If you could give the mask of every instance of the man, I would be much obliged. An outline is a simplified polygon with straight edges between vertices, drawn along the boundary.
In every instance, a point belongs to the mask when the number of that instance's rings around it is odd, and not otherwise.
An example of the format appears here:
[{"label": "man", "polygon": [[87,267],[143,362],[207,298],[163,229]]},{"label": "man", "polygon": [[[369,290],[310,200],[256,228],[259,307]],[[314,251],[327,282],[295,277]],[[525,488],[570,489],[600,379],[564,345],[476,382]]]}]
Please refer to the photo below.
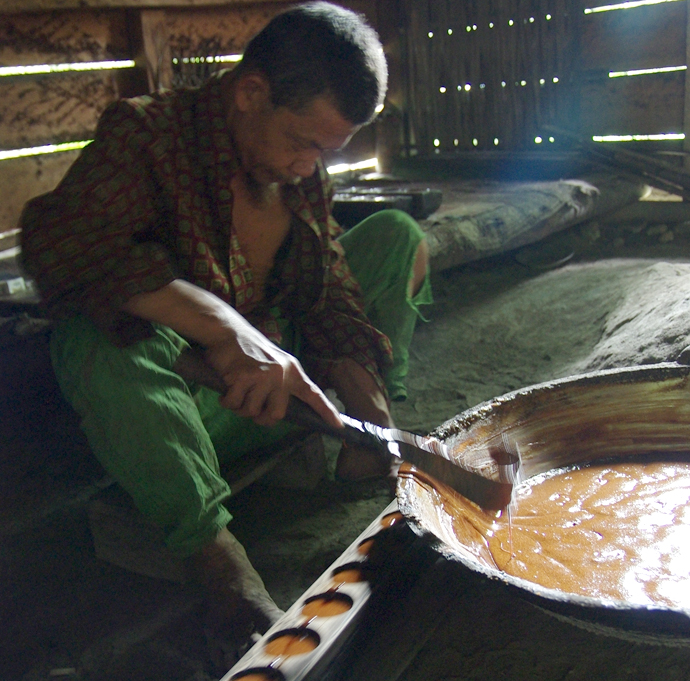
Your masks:
[{"label": "man", "polygon": [[[219,473],[218,455],[225,461],[280,440],[291,428],[281,422],[290,394],[304,400],[332,425],[341,426],[337,413],[318,386],[333,387],[351,415],[392,426],[388,400],[404,397],[407,351],[419,304],[430,302],[425,241],[417,225],[401,212],[380,213],[336,240],[340,230],[330,215],[330,190],[320,156],[326,150],[342,148],[361,126],[371,121],[385,94],[387,74],[382,48],[374,31],[353,13],[322,1],[293,8],[275,18],[249,45],[240,64],[197,89],[164,92],[115,103],[102,115],[95,137],[54,192],[27,203],[22,219],[24,262],[56,324],[51,339],[52,361],[62,390],[78,412],[93,451],[142,512],[165,529],[168,546],[189,561],[190,572],[207,587],[218,616],[232,625],[236,638],[267,629],[281,614],[227,526],[231,516],[222,504],[231,492]],[[203,347],[207,361],[224,377],[228,391],[221,399],[180,379],[171,368],[188,342]],[[336,473],[350,479],[386,472],[376,455],[350,448],[340,454]]]}]

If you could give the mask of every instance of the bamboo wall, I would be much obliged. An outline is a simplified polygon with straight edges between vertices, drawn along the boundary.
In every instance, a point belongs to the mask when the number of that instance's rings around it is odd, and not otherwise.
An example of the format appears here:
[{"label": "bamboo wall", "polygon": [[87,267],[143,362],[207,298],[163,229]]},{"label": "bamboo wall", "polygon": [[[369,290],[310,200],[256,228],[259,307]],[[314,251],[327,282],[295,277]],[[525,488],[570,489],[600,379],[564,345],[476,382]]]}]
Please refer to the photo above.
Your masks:
[{"label": "bamboo wall", "polygon": [[[119,0],[2,0],[0,12],[0,66],[51,64],[132,59],[137,63],[133,69],[0,77],[0,151],[91,139],[99,116],[108,104],[119,97],[143,94],[157,87],[168,87],[181,81],[193,83],[210,70],[207,65],[173,65],[172,57],[239,54],[251,37],[288,4],[287,0],[252,2],[245,0],[217,0],[212,4],[194,1]],[[62,152],[0,161],[0,249],[10,242],[1,236],[14,231],[24,203],[34,196],[53,189],[78,155],[79,151]],[[388,1],[349,0],[341,3],[366,15],[376,27],[379,21],[379,5],[384,6]],[[372,131],[366,131],[354,141],[350,154],[375,154]],[[231,63],[212,67],[227,68]]]},{"label": "bamboo wall", "polygon": [[685,105],[686,72],[662,73],[610,79],[607,72],[687,65],[686,40],[688,22],[686,1],[638,7],[628,10],[583,15],[581,59],[577,74],[579,89],[579,130],[584,134],[597,135],[652,134],[684,131],[686,126]]},{"label": "bamboo wall", "polygon": [[[113,71],[103,71],[27,77],[5,77],[0,79],[0,149],[12,149],[85,139],[90,135],[101,112],[118,94],[118,83]],[[4,16],[0,22],[0,64],[6,66],[119,59],[128,53],[124,15],[104,11],[95,13],[69,12]],[[3,191],[0,206],[0,232],[14,227],[23,203],[29,198],[54,187],[76,156],[75,152],[6,160],[0,163],[0,185]]]},{"label": "bamboo wall", "polygon": [[[541,139],[542,149],[549,146],[548,124],[568,129],[585,137],[611,135],[650,135],[685,132],[689,121],[685,71],[615,78],[609,78],[609,72],[687,65],[687,0],[611,11],[584,13],[588,9],[610,4],[601,0],[403,0],[406,56],[405,85],[406,142],[409,154],[426,156],[478,149],[536,150],[535,139]],[[637,151],[682,151],[683,142],[633,142]]]},{"label": "bamboo wall", "polygon": [[[391,71],[391,85],[382,119],[359,134],[338,161],[399,154],[401,149],[424,156],[473,151],[535,149],[535,137],[542,137],[541,149],[559,147],[549,144],[545,125],[552,124],[586,135],[684,133],[689,127],[690,96],[685,87],[687,71],[611,79],[608,71],[687,65],[688,31],[687,0],[618,11],[584,14],[585,7],[603,4],[602,0],[345,0],[341,3],[365,14],[382,35]],[[179,58],[201,54],[239,54],[250,37],[287,4],[286,0],[2,0],[0,7],[0,66],[134,59],[135,69],[0,78],[0,151],[90,138],[103,108],[117,97],[142,94],[153,88],[203,77],[208,65],[180,67]],[[15,228],[22,205],[31,197],[54,188],[79,151],[0,161],[0,236]],[[637,149],[682,153],[687,142],[639,142]]]},{"label": "bamboo wall", "polygon": [[405,0],[405,10],[407,61],[407,107],[410,143],[421,154],[496,148],[516,149],[531,144],[542,121],[569,116],[565,85],[572,71],[577,49],[578,15],[573,6],[578,0],[468,0],[460,3],[450,0]]}]

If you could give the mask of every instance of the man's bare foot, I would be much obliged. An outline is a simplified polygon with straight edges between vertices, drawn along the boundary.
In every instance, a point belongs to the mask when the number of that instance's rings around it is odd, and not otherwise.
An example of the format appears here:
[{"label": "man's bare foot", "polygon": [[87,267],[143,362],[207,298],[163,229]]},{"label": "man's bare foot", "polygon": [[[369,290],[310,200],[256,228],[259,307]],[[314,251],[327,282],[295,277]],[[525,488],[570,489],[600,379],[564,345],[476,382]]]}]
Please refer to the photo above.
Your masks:
[{"label": "man's bare foot", "polygon": [[245,646],[255,632],[263,633],[283,615],[267,591],[261,578],[251,564],[243,547],[225,527],[213,540],[187,561],[190,578],[205,588],[209,601],[209,627],[228,638],[228,642],[240,647]]}]

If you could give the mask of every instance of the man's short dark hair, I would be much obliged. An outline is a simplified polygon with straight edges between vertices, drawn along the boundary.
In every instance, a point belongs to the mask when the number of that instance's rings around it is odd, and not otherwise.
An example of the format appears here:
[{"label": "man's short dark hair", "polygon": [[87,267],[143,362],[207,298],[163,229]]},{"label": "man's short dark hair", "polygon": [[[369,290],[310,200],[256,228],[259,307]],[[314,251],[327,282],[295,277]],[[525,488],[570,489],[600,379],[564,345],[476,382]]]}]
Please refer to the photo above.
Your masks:
[{"label": "man's short dark hair", "polygon": [[276,16],[248,45],[238,69],[242,72],[260,71],[269,81],[273,106],[285,106],[296,111],[306,106],[317,96],[330,96],[339,113],[353,125],[367,124],[374,116],[377,106],[383,102],[387,86],[387,67],[381,44],[376,33],[361,16],[347,9],[325,2],[310,2],[292,8]]}]

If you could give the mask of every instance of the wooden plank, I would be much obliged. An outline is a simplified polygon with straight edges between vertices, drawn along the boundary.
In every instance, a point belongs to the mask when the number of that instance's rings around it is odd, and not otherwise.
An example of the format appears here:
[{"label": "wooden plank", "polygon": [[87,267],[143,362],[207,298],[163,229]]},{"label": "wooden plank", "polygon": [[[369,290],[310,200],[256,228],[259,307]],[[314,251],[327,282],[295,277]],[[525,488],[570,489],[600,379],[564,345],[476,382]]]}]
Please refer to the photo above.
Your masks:
[{"label": "wooden plank", "polygon": [[18,227],[19,218],[24,205],[31,198],[54,189],[79,154],[78,150],[45,155],[41,156],[12,159],[0,162],[0,185],[3,189],[2,201],[0,203],[0,233],[7,232]]},{"label": "wooden plank", "polygon": [[149,90],[154,91],[159,89],[172,87],[172,58],[170,44],[170,31],[165,10],[143,10],[140,15],[143,59],[145,64],[148,80]]},{"label": "wooden plank", "polygon": [[212,40],[216,45],[218,54],[232,54],[241,53],[248,42],[258,32],[277,14],[285,9],[278,3],[256,3],[250,6],[237,6],[213,7],[193,10],[181,9],[168,9],[166,13],[172,53],[176,54],[200,56],[207,43]]},{"label": "wooden plank", "polygon": [[[230,6],[235,5],[245,5],[256,4],[256,0],[0,0],[0,13],[18,13],[90,8],[104,9],[121,8],[136,8],[140,9],[153,8],[184,7],[202,7],[222,5]],[[286,3],[290,0],[262,0],[266,3]]]},{"label": "wooden plank", "polygon": [[4,16],[0,22],[0,65],[7,66],[95,61],[129,58],[124,12],[110,11],[70,11]]},{"label": "wooden plank", "polygon": [[682,71],[676,73],[658,74],[625,78],[605,79],[583,83],[581,87],[580,110],[580,133],[584,135],[627,134],[648,134],[682,132],[683,128],[684,102],[684,85],[685,75]]},{"label": "wooden plank", "polygon": [[5,231],[0,231],[0,257],[2,252],[15,247],[19,245],[20,241],[20,230],[18,229],[12,229]]},{"label": "wooden plank", "polygon": [[[685,76],[684,103],[684,115],[683,130],[685,134],[685,138],[683,142],[683,151],[690,152],[690,74],[687,70]],[[685,29],[686,33],[686,64],[690,64],[690,12],[687,13]],[[690,153],[689,154],[683,158],[683,165],[686,170],[690,170]]]},{"label": "wooden plank", "polygon": [[[86,72],[0,78],[0,148],[6,149],[87,138],[93,133],[98,118],[105,107],[118,96],[122,72],[118,71]],[[0,65],[27,65],[111,60],[130,58],[125,13],[121,11],[70,11],[8,16],[0,23]]]},{"label": "wooden plank", "polygon": [[686,64],[686,2],[673,2],[625,10],[597,13],[586,15],[582,19],[581,70],[617,71],[680,65]]},{"label": "wooden plank", "polygon": [[74,140],[89,139],[95,129],[98,118],[107,105],[117,98],[118,92],[116,77],[113,72],[89,72],[85,73],[71,73],[40,77],[6,78],[0,85],[0,148],[11,149]]}]

